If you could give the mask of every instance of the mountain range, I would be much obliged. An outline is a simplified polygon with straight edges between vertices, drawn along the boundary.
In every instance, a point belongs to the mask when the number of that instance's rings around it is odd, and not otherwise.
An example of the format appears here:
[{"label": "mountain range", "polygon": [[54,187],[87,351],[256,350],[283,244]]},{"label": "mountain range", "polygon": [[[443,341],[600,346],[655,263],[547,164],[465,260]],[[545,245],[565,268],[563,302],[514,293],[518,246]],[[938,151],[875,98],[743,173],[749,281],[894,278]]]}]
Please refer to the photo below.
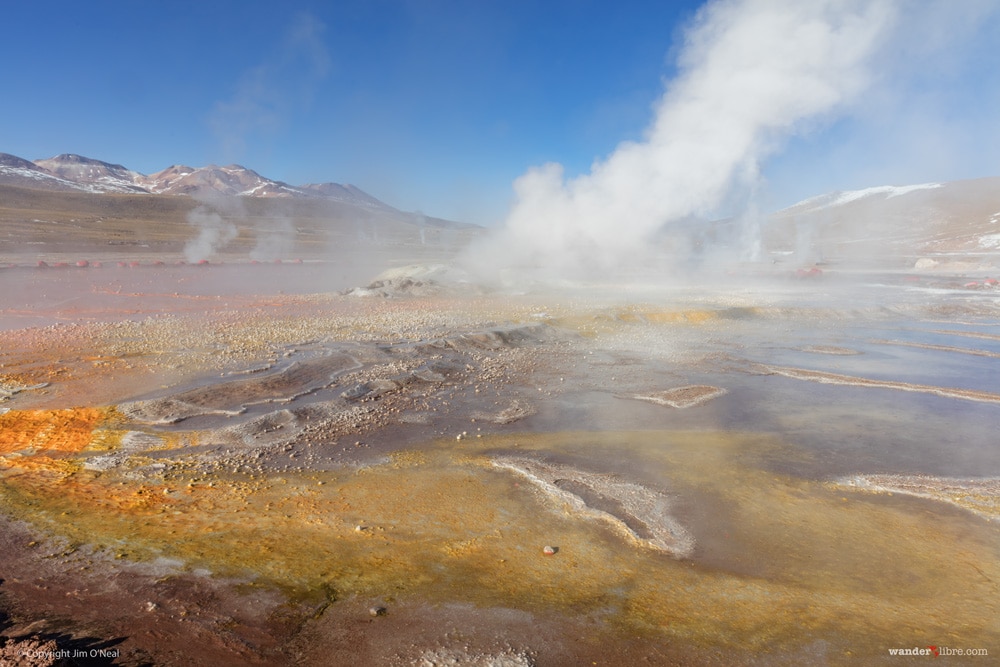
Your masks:
[{"label": "mountain range", "polygon": [[79,191],[100,194],[145,194],[190,195],[200,192],[210,191],[224,195],[263,198],[311,198],[342,202],[370,209],[396,210],[352,185],[333,183],[311,184],[296,186],[266,178],[254,171],[240,165],[193,167],[174,165],[153,174],[145,175],[118,164],[114,164],[74,154],[63,154],[50,158],[32,161],[6,153],[0,153],[0,184],[56,191]]},{"label": "mountain range", "polygon": [[[480,227],[400,211],[351,185],[332,183],[293,185],[269,179],[241,165],[193,167],[176,165],[146,176],[120,165],[71,154],[32,161],[0,152],[0,220],[10,240],[50,238],[49,245],[58,244],[73,225],[81,225],[97,239],[115,235],[128,238],[144,225],[149,225],[147,234],[158,235],[175,225],[177,239],[192,227],[189,216],[209,192],[231,202],[218,211],[242,228],[256,224],[258,236],[267,225],[295,223],[299,245],[312,238],[337,237],[342,244],[351,239],[405,239],[422,245],[430,240],[429,230],[459,230],[470,238],[484,232]],[[854,261],[911,266],[921,258],[933,257],[945,263],[959,259],[1000,266],[1000,178],[991,177],[940,183],[874,187],[823,194],[759,218],[756,231],[746,228],[741,220],[698,221],[665,227],[668,232],[687,235],[695,246],[722,242],[759,246],[758,259],[800,263]],[[122,229],[104,229],[114,221]]]},{"label": "mountain range", "polygon": [[896,258],[914,260],[920,257],[934,256],[940,259],[961,256],[977,261],[1000,262],[1000,177],[895,186],[878,186],[850,191],[839,191],[810,198],[768,216],[762,235],[763,250],[777,254],[790,253],[815,259],[859,259]]},{"label": "mountain range", "polygon": [[35,161],[0,152],[0,266],[36,261],[61,263],[81,254],[94,261],[184,260],[191,262],[213,259],[232,261],[296,258],[328,261],[344,257],[357,261],[378,256],[433,257],[448,255],[485,231],[479,226],[399,210],[351,185],[328,183],[295,186],[263,177],[253,170],[237,165],[194,168],[178,164],[148,176],[122,166],[69,153]]}]

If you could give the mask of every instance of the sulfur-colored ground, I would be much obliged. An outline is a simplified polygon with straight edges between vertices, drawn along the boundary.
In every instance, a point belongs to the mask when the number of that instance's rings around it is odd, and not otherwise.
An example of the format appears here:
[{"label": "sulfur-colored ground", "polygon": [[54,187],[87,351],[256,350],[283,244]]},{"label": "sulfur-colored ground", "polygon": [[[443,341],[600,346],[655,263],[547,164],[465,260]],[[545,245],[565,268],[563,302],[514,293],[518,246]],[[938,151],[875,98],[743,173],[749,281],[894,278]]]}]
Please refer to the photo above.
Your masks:
[{"label": "sulfur-colored ground", "polygon": [[[905,452],[822,449],[794,427],[806,409],[823,416],[833,390],[843,401],[888,401],[909,416],[919,400],[966,401],[961,394],[925,396],[897,388],[904,379],[830,386],[762,372],[750,341],[764,341],[754,323],[777,318],[792,338],[815,320],[772,308],[744,310],[716,304],[624,307],[531,297],[360,299],[333,296],[237,295],[186,312],[187,296],[158,295],[164,313],[4,331],[2,385],[10,389],[0,413],[0,556],[5,567],[0,593],[7,637],[57,638],[57,646],[114,648],[116,664],[631,664],[895,664],[888,648],[932,645],[999,648],[997,583],[1000,579],[1000,533],[994,520],[948,504],[835,484],[853,455],[861,473],[878,464],[906,466]],[[641,542],[621,528],[657,518],[630,509],[629,488],[647,489],[693,538],[693,551],[678,558]],[[233,417],[206,414],[165,425],[137,419],[133,402],[208,395],[252,402]],[[309,393],[298,398],[279,382],[248,382],[345,354],[358,364],[342,364],[319,389],[308,372]],[[494,463],[504,457],[537,461],[566,476],[547,486]],[[811,429],[834,444],[854,433],[855,424],[813,421]],[[786,353],[859,348],[858,340],[818,338]],[[684,396],[695,387],[706,400],[682,409],[642,396]],[[964,419],[989,418],[993,404],[966,402]],[[281,386],[280,403],[259,403],[257,389]],[[872,449],[885,448],[894,436],[867,428]],[[551,493],[553,485],[578,494],[586,510]],[[848,363],[860,355],[825,355],[822,364]],[[926,427],[947,429],[951,417],[944,413]],[[875,407],[860,425],[881,424]],[[855,377],[841,368],[810,372]]]}]

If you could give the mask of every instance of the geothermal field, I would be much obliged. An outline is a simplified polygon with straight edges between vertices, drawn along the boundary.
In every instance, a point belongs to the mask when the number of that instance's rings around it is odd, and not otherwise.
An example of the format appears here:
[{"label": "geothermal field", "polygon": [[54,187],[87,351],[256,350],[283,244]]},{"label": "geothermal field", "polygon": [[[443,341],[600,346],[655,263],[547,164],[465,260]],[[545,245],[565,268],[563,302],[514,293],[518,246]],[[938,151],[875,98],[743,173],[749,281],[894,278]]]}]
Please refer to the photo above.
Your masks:
[{"label": "geothermal field", "polygon": [[899,664],[891,649],[938,647],[1000,651],[1000,453],[996,441],[1000,416],[1000,305],[989,252],[959,262],[952,253],[858,265],[764,260],[693,277],[642,275],[542,282],[477,281],[454,259],[466,240],[431,245],[420,230],[332,255],[317,251],[303,232],[288,247],[298,254],[257,263],[238,247],[197,264],[183,263],[186,227],[157,247],[106,247],[85,233],[46,237],[39,222],[35,245],[4,257],[0,362],[0,662],[6,664],[259,665]]},{"label": "geothermal field", "polygon": [[25,154],[96,150],[143,171],[69,152],[35,160],[0,152],[0,667],[146,666],[390,667],[793,667],[999,664],[1000,638],[1000,142],[1000,3],[891,0],[688,0],[661,3],[533,2],[110,3],[7,3],[0,149]]}]

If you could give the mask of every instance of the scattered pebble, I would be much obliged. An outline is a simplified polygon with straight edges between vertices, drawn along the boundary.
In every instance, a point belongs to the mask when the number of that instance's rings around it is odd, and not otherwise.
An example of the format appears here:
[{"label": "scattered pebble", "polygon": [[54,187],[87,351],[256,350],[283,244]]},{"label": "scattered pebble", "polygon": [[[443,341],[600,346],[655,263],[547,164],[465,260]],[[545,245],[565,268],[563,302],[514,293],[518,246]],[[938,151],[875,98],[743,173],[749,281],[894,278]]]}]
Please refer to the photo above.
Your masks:
[{"label": "scattered pebble", "polygon": [[369,609],[369,614],[373,617],[383,616],[387,614],[387,609],[382,606],[374,606]]},{"label": "scattered pebble", "polygon": [[558,552],[559,548],[558,547],[546,545],[542,550],[544,555],[554,555]]}]

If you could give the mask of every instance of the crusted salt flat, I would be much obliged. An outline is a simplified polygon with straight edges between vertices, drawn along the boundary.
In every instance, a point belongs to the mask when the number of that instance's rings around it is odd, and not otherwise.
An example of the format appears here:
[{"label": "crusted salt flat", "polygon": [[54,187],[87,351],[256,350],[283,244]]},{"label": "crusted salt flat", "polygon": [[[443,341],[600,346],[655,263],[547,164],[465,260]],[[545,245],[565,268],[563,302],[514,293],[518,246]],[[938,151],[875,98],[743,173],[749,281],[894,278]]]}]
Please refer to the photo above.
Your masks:
[{"label": "crusted salt flat", "polygon": [[417,667],[443,667],[452,666],[475,667],[532,667],[537,664],[530,654],[524,651],[509,650],[493,653],[474,652],[463,648],[438,648],[431,650],[425,651],[416,662]]},{"label": "crusted salt flat", "polygon": [[681,409],[697,406],[708,402],[727,393],[727,389],[708,385],[688,385],[667,390],[645,394],[639,394],[631,395],[630,398],[654,403],[665,406]]},{"label": "crusted salt flat", "polygon": [[825,345],[815,345],[802,348],[803,351],[817,354],[822,354],[844,356],[858,355],[860,352],[856,350],[839,346]]},{"label": "crusted salt flat", "polygon": [[6,378],[0,377],[0,402],[5,401],[17,394],[21,392],[42,389],[48,387],[49,383],[45,382],[28,385],[15,381]]},{"label": "crusted salt flat", "polygon": [[879,380],[806,369],[768,365],[760,365],[759,370],[764,374],[774,374],[796,379],[816,382],[824,384],[834,384],[863,387],[891,389],[911,392],[932,394],[944,397],[991,403],[1000,403],[1000,394],[983,391],[944,387],[889,380]]},{"label": "crusted salt flat", "polygon": [[690,556],[694,548],[694,539],[686,529],[670,515],[671,502],[666,494],[636,483],[624,481],[613,475],[589,472],[570,466],[550,463],[525,457],[497,456],[490,461],[496,467],[512,471],[528,479],[547,495],[567,504],[579,515],[603,521],[609,524],[618,532],[639,545],[667,553],[678,558]]},{"label": "crusted salt flat", "polygon": [[151,424],[173,424],[195,416],[214,415],[231,417],[243,414],[248,406],[263,403],[288,402],[331,384],[340,375],[362,367],[354,357],[341,353],[333,353],[314,359],[294,362],[279,371],[263,373],[244,379],[232,380],[187,390],[164,398],[136,401],[120,404],[119,409],[132,420]]},{"label": "crusted salt flat", "polygon": [[536,413],[536,409],[526,402],[519,399],[514,399],[507,407],[497,412],[490,413],[480,412],[474,413],[473,418],[483,420],[502,425],[513,423],[530,416]]},{"label": "crusted salt flat", "polygon": [[1000,521],[1000,477],[967,478],[938,477],[922,475],[867,474],[841,478],[835,482],[836,486],[872,492],[899,493],[944,502],[957,506],[993,521]]}]

